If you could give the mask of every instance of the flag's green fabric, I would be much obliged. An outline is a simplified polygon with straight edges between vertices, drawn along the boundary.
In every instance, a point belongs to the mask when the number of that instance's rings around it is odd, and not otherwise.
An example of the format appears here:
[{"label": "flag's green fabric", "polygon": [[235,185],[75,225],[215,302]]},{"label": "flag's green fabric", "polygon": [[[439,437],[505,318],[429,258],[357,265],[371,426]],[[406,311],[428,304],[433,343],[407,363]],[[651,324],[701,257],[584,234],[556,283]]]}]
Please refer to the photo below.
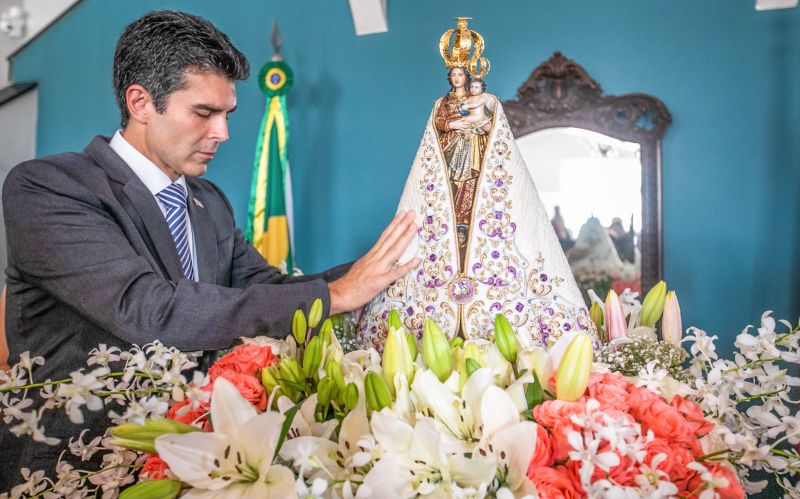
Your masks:
[{"label": "flag's green fabric", "polygon": [[247,229],[247,236],[254,246],[270,264],[291,273],[294,269],[292,239],[291,187],[287,154],[289,130],[285,96],[292,84],[292,74],[288,66],[282,61],[271,61],[262,68],[259,82],[262,90],[267,94],[267,104],[257,143],[252,180]]}]

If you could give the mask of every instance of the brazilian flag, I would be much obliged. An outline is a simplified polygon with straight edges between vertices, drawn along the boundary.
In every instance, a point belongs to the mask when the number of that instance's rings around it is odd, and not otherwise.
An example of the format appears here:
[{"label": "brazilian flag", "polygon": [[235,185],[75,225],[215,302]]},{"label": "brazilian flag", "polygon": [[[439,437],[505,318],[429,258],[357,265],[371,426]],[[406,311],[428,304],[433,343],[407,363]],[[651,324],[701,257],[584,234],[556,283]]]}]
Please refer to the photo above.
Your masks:
[{"label": "brazilian flag", "polygon": [[248,215],[247,237],[268,263],[291,274],[294,268],[293,255],[292,199],[287,150],[289,135],[289,123],[286,108],[286,95],[291,88],[293,78],[292,71],[284,61],[270,61],[262,67],[259,78],[260,89],[267,95],[266,109],[259,135],[255,155]]}]

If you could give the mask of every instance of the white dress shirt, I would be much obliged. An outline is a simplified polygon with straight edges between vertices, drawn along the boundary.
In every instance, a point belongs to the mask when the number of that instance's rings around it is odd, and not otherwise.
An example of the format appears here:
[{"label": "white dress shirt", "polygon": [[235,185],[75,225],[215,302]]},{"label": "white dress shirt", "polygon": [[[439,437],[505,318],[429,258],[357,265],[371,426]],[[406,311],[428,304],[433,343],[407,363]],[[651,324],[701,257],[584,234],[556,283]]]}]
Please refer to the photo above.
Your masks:
[{"label": "white dress shirt", "polygon": [[[154,197],[166,220],[166,206],[157,198],[156,194],[173,183],[167,175],[162,171],[150,160],[135,148],[117,131],[110,141],[109,145],[132,170],[148,189]],[[193,280],[198,281],[198,272],[197,253],[193,234],[193,230],[188,211],[188,198],[187,201],[186,220],[188,241],[191,253],[193,270]],[[182,174],[174,183],[181,184],[188,196],[189,192],[185,178]]]}]

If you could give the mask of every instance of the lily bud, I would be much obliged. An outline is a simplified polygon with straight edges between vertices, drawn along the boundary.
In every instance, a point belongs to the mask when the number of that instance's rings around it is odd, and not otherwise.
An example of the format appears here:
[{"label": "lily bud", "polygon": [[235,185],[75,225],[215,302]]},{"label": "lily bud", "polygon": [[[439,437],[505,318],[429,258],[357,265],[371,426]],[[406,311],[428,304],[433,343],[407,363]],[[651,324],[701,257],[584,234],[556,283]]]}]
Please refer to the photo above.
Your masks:
[{"label": "lily bud", "polygon": [[674,291],[670,291],[666,296],[664,307],[662,325],[662,337],[665,342],[675,345],[679,345],[681,341],[683,332],[681,314],[679,303],[676,295]]},{"label": "lily bud", "polygon": [[334,398],[338,396],[338,391],[335,380],[327,376],[320,380],[317,391],[318,401],[318,407],[326,407]]},{"label": "lily bud", "polygon": [[318,336],[311,339],[306,347],[303,357],[303,369],[306,378],[311,378],[315,376],[320,366],[322,359],[322,346],[320,338]]},{"label": "lily bud", "polygon": [[457,336],[450,340],[449,345],[451,349],[455,348],[459,348],[463,347],[464,343],[464,339],[461,336]]},{"label": "lily bud", "polygon": [[323,322],[318,335],[321,339],[322,343],[322,351],[326,350],[328,346],[334,343],[333,323],[331,319],[329,318]]},{"label": "lily bud", "polygon": [[112,428],[110,432],[113,438],[111,444],[128,449],[157,454],[154,444],[155,439],[160,436],[168,434],[181,434],[199,431],[201,429],[166,418],[152,419],[147,418],[143,424],[127,423]]},{"label": "lily bud", "polygon": [[305,376],[302,368],[297,360],[290,358],[283,358],[278,365],[279,369],[280,378],[287,381],[295,384],[302,387],[305,383]]},{"label": "lily bud", "polygon": [[356,384],[351,382],[347,384],[342,397],[344,406],[350,411],[354,409],[358,403],[359,395],[358,388]]},{"label": "lily bud", "polygon": [[401,319],[398,311],[393,309],[389,313],[387,320],[387,330],[396,329],[402,329],[403,327]]},{"label": "lily bud", "polygon": [[665,299],[667,291],[666,283],[662,280],[657,283],[648,293],[645,298],[642,305],[640,325],[644,326],[653,327],[661,316],[663,312],[665,303]]},{"label": "lily bud", "polygon": [[576,336],[567,348],[563,356],[556,375],[556,397],[560,400],[570,402],[577,401],[585,392],[588,384],[592,363],[593,354],[592,341],[588,333],[582,332]]},{"label": "lily bud", "polygon": [[383,376],[389,386],[392,394],[394,393],[394,378],[397,373],[402,373],[410,384],[413,378],[414,370],[414,364],[406,337],[406,333],[401,329],[390,329],[385,343],[382,361]]},{"label": "lily bud", "polygon": [[419,352],[418,350],[418,346],[416,338],[412,333],[406,333],[406,338],[410,352],[412,360],[415,361],[417,356]]},{"label": "lily bud", "polygon": [[483,355],[480,349],[477,344],[473,342],[466,343],[464,350],[464,359],[470,358],[482,366],[486,363]]},{"label": "lily bud", "polygon": [[517,341],[516,336],[511,326],[506,317],[501,314],[496,314],[494,324],[494,330],[495,342],[502,356],[510,363],[515,364],[517,353]]},{"label": "lily bud", "polygon": [[451,358],[451,350],[445,335],[432,319],[428,319],[424,325],[423,342],[423,356],[426,364],[431,371],[443,382],[449,377],[453,369]]},{"label": "lily bud", "polygon": [[609,340],[626,337],[627,335],[627,327],[623,311],[622,305],[616,292],[612,289],[608,294],[605,303],[605,329]]},{"label": "lily bud", "polygon": [[275,388],[279,384],[276,379],[275,376],[277,372],[277,366],[269,366],[261,369],[261,377],[262,385],[268,394],[272,393]]},{"label": "lily bud", "polygon": [[307,332],[307,325],[306,318],[302,311],[299,309],[295,311],[292,322],[292,333],[295,339],[300,346],[305,343]]},{"label": "lily bud", "polygon": [[321,319],[323,310],[323,305],[321,299],[318,298],[313,301],[309,311],[308,318],[308,327],[313,329],[318,325]]},{"label": "lily bud", "polygon": [[181,481],[172,479],[158,479],[154,480],[146,480],[126,488],[119,494],[119,499],[160,499],[177,497],[182,487]]},{"label": "lily bud", "polygon": [[551,358],[545,350],[539,347],[532,347],[518,352],[517,365],[518,370],[522,371],[523,369],[535,374],[542,383],[547,384],[552,374],[553,370]]},{"label": "lily bud", "polygon": [[383,378],[373,371],[367,374],[364,382],[366,406],[373,411],[379,411],[386,407],[390,407],[392,402],[392,397],[389,388]]},{"label": "lily bud", "polygon": [[335,359],[329,359],[325,365],[326,377],[330,377],[336,384],[338,390],[342,393],[345,389],[345,382],[341,367],[341,365]]},{"label": "lily bud", "polygon": [[590,309],[590,318],[595,325],[599,334],[603,331],[603,322],[604,318],[603,307],[597,302],[593,302]]}]

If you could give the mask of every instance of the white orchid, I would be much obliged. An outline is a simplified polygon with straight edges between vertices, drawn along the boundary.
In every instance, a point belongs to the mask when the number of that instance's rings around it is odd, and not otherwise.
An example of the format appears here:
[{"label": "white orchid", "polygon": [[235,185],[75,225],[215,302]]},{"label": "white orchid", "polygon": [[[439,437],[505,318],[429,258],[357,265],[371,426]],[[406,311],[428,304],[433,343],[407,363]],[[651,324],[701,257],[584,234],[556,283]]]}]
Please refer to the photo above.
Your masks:
[{"label": "white orchid", "polygon": [[198,432],[166,435],[156,438],[155,446],[159,456],[178,478],[193,488],[182,497],[193,498],[276,497],[292,497],[296,496],[294,472],[284,466],[272,464],[284,416],[276,412],[268,411],[260,414],[238,391],[232,384],[223,378],[218,378],[214,385],[211,407],[211,417],[214,427],[213,433]]}]

